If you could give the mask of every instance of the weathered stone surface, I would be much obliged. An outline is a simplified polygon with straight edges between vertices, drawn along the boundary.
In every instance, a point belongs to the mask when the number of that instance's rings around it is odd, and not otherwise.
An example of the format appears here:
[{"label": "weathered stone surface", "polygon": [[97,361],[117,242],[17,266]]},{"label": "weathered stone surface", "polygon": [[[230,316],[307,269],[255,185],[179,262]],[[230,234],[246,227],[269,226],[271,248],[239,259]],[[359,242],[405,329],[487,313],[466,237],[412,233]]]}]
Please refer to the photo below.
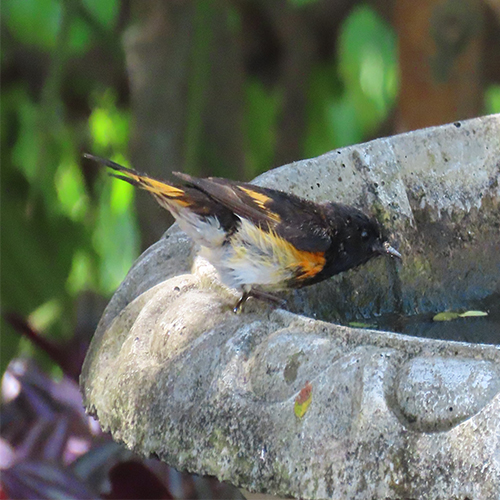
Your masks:
[{"label": "weathered stone surface", "polygon": [[[347,328],[276,309],[259,302],[250,302],[243,315],[233,315],[234,293],[218,284],[212,268],[198,257],[192,274],[185,274],[190,265],[190,242],[175,230],[143,254],[110,303],[96,333],[84,365],[81,382],[86,407],[115,438],[140,453],[156,455],[178,468],[215,476],[249,490],[305,498],[363,499],[430,498],[500,498],[500,347],[421,339],[383,332]],[[335,199],[378,208],[406,254],[403,267],[396,269],[390,262],[380,261],[290,297],[293,306],[314,315],[333,316],[332,309],[347,317],[361,311],[372,313],[403,308],[409,312],[442,305],[466,303],[476,296],[498,293],[500,277],[499,227],[500,117],[494,116],[375,141],[275,170],[258,181],[313,194],[316,199]],[[295,399],[308,381],[312,387],[312,401],[303,418],[295,416]]]}]

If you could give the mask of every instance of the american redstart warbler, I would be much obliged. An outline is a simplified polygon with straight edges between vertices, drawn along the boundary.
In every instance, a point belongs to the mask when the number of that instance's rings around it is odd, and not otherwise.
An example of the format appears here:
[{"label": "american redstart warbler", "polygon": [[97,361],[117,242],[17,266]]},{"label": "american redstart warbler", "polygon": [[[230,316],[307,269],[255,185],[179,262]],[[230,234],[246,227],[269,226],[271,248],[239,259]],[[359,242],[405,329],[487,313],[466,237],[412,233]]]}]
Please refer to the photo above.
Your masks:
[{"label": "american redstart warbler", "polygon": [[92,159],[120,173],[111,175],[150,192],[162,207],[170,211],[180,226],[201,248],[201,253],[217,270],[222,282],[230,287],[239,289],[242,293],[233,310],[239,312],[249,296],[266,299],[277,300],[267,292],[303,287],[317,283],[336,274],[358,266],[379,255],[387,255],[401,259],[401,255],[386,240],[377,221],[353,207],[331,202],[319,204],[286,192],[220,178],[197,178],[180,172],[173,172],[182,182],[178,184],[161,181],[103,158],[85,154],[86,158]]}]

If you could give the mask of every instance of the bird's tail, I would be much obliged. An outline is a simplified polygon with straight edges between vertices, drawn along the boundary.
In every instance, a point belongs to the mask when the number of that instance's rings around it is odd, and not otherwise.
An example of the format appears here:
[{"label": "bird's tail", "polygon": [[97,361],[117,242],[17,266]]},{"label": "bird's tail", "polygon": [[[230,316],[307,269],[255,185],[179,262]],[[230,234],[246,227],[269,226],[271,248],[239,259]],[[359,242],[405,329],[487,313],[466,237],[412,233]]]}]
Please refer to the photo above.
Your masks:
[{"label": "bird's tail", "polygon": [[110,168],[120,174],[110,173],[110,176],[123,180],[135,186],[150,192],[157,200],[160,204],[172,212],[174,208],[188,207],[192,202],[192,197],[189,193],[190,189],[155,179],[145,174],[142,174],[133,169],[125,167],[107,159],[85,153],[84,157]]},{"label": "bird's tail", "polygon": [[[159,204],[171,213],[185,232],[197,243],[208,248],[221,248],[228,235],[232,233],[238,222],[238,217],[229,209],[212,198],[206,193],[194,185],[178,185],[158,180],[129,168],[124,167],[112,161],[88,154],[84,156],[114,170],[119,174],[112,173],[111,175],[149,192],[155,197]],[[192,182],[195,178],[183,176],[184,182]]]}]

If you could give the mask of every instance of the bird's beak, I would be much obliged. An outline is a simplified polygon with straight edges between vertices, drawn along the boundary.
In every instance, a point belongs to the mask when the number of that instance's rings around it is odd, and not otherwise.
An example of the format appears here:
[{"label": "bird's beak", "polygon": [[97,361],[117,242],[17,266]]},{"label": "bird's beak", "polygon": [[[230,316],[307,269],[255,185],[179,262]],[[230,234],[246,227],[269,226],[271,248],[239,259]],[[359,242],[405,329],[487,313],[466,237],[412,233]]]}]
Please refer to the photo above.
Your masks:
[{"label": "bird's beak", "polygon": [[380,254],[386,255],[397,258],[401,260],[402,260],[402,255],[395,249],[386,241],[377,249]]}]

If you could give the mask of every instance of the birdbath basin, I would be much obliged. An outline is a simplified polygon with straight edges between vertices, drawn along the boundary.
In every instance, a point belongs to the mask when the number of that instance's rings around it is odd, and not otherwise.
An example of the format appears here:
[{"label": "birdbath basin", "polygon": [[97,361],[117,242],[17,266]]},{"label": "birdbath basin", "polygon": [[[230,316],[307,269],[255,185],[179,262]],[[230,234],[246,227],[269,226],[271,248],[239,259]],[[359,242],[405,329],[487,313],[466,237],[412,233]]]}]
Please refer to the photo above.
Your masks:
[{"label": "birdbath basin", "polygon": [[[267,172],[255,181],[318,201],[332,200],[350,204],[376,215],[388,229],[404,260],[401,266],[389,259],[380,259],[309,288],[288,293],[285,309],[251,299],[242,315],[230,311],[238,294],[221,286],[211,265],[197,257],[188,238],[175,226],[140,257],[108,305],[88,351],[80,380],[85,407],[115,439],[142,455],[155,456],[181,470],[211,475],[249,491],[308,499],[497,498],[500,487],[500,332],[497,321],[500,292],[500,115],[491,116],[403,134],[337,150]],[[473,308],[490,314],[485,318],[464,317],[451,322],[445,338],[463,340],[460,331],[466,327],[469,342],[424,338],[348,326],[352,321],[369,323],[388,316],[411,317],[452,310],[463,313]],[[475,336],[476,327],[486,320],[492,325],[485,338]]]}]

